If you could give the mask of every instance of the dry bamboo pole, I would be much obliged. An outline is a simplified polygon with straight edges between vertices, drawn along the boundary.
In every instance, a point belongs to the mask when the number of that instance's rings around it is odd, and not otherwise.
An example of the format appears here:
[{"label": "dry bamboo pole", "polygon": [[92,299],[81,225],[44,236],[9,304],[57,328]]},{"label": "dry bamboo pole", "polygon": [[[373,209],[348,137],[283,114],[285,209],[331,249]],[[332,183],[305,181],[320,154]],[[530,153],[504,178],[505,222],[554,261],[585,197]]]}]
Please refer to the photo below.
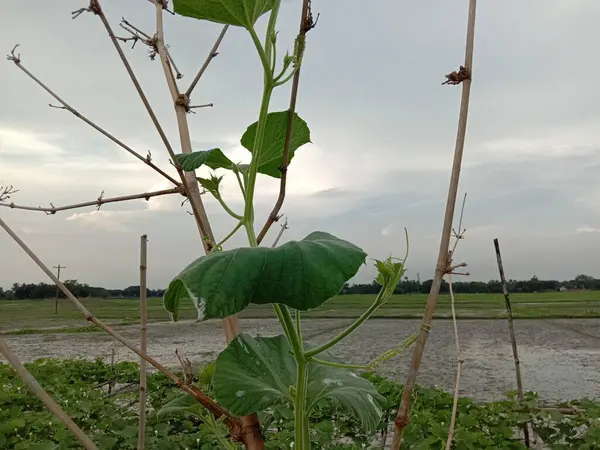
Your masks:
[{"label": "dry bamboo pole", "polygon": [[[514,363],[515,367],[516,381],[519,401],[523,403],[524,395],[520,367],[520,363],[514,329],[513,317],[510,296],[507,287],[507,285],[500,250],[498,237],[494,239],[494,244],[498,267],[501,280],[503,293],[505,301],[505,305],[507,313],[508,323]],[[524,441],[526,446],[530,448],[530,440],[528,424],[523,424]]]},{"label": "dry bamboo pole", "polygon": [[[140,260],[140,350],[145,353],[147,352],[147,235],[141,235]],[[139,419],[138,442],[137,446],[138,450],[144,450],[146,411],[147,379],[147,373],[146,362],[144,358],[140,358],[140,376],[139,399]]]},{"label": "dry bamboo pole", "polygon": [[461,169],[462,159],[466,134],[471,85],[476,9],[476,0],[469,0],[469,5],[465,54],[465,63],[458,72],[447,75],[448,80],[443,84],[457,84],[462,83],[462,94],[454,156],[439,249],[435,271],[422,322],[405,385],[395,422],[395,431],[392,446],[392,450],[397,450],[401,447],[403,432],[408,423],[411,399],[417,376],[433,318],[442,281],[444,276],[451,271],[448,259],[449,248]]}]

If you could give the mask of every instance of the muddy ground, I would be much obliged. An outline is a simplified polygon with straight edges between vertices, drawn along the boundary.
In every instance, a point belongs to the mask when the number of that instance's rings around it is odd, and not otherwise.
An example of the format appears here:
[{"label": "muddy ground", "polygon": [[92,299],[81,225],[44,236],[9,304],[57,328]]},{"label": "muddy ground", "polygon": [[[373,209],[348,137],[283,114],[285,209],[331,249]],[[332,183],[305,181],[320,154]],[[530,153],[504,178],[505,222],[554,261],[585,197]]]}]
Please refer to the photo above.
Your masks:
[{"label": "muddy ground", "polygon": [[[600,319],[566,319],[562,320],[519,320],[515,323],[524,387],[538,392],[543,399],[551,402],[586,397],[600,398]],[[458,326],[465,360],[461,380],[462,394],[481,400],[500,399],[506,390],[514,389],[515,383],[514,367],[506,320],[460,320]],[[70,334],[40,334],[7,336],[3,337],[23,361],[30,361],[43,357],[73,358],[78,357],[94,358],[99,357],[110,358],[111,349],[115,348],[116,360],[134,360],[135,356],[104,333],[74,333]],[[201,362],[213,359],[224,346],[224,338],[219,320],[205,323],[155,323],[149,325],[149,353],[161,362],[174,367],[178,364],[174,349],[181,349],[192,362]],[[371,320],[334,349],[335,353],[350,363],[365,363],[401,341],[419,328],[419,320]],[[434,322],[421,368],[418,383],[430,385],[439,385],[449,390],[453,390],[456,367],[456,354],[451,321]],[[307,339],[320,343],[334,335],[350,321],[337,319],[314,319],[303,322],[303,330]],[[242,324],[243,331],[266,336],[280,333],[278,322],[270,319],[243,319]],[[411,356],[410,351],[381,366],[381,372],[403,382]],[[122,326],[117,330],[129,339],[137,341],[139,335],[138,326]]]}]

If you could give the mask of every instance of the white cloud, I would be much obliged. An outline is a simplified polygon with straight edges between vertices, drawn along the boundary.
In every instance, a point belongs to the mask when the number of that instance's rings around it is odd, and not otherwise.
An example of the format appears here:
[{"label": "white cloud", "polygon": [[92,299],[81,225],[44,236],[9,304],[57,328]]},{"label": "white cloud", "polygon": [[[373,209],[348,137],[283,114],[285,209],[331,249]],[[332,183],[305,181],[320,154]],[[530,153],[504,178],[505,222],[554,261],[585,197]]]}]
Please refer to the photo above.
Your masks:
[{"label": "white cloud", "polygon": [[5,127],[0,127],[0,154],[5,156],[12,155],[27,157],[32,156],[32,153],[46,155],[44,156],[61,154],[63,150],[54,142],[63,138],[61,134],[48,134],[38,133],[28,130],[16,129]]},{"label": "white cloud", "polygon": [[111,232],[126,232],[130,230],[124,219],[133,213],[129,211],[118,211],[97,210],[89,212],[75,213],[65,219],[68,221],[74,221],[80,224],[84,227]]},{"label": "white cloud", "polygon": [[581,233],[600,233],[600,228],[595,228],[588,225],[583,225],[585,226],[578,227],[576,230],[576,232]]},{"label": "white cloud", "polygon": [[396,227],[394,223],[388,225],[381,230],[381,234],[384,236],[388,236],[391,234],[392,234]]}]

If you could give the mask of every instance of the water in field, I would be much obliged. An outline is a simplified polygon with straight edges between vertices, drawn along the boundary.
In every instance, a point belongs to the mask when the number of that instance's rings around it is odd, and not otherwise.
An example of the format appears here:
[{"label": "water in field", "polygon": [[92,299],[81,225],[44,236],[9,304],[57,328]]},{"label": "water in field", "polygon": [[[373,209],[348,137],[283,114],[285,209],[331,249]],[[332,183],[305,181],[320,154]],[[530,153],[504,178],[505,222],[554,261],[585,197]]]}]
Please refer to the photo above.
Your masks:
[{"label": "water in field", "polygon": [[[536,390],[545,401],[556,401],[586,397],[600,397],[600,319],[561,319],[557,320],[516,320],[515,324],[525,390]],[[465,359],[461,381],[462,393],[480,400],[500,399],[505,391],[515,388],[514,367],[506,320],[460,320],[458,324]],[[211,361],[225,345],[223,332],[219,320],[200,324],[180,323],[154,323],[149,326],[149,353],[160,361],[174,367],[179,366],[174,349],[180,349],[193,362]],[[109,358],[114,346],[117,360],[138,358],[103,333],[71,333],[67,334],[37,334],[4,336],[24,362],[43,357],[102,357]],[[387,349],[396,345],[419,328],[419,320],[404,320],[376,319],[369,322],[334,349],[348,363],[366,363]],[[431,331],[418,382],[430,385],[438,384],[449,390],[454,388],[456,361],[451,320],[438,320]],[[351,320],[342,319],[314,319],[303,322],[304,334],[313,341],[322,342],[333,336]],[[246,319],[242,320],[243,330],[254,334],[271,335],[279,334],[279,323],[274,319]],[[382,372],[403,381],[411,356],[410,351],[382,365]],[[117,327],[125,336],[135,342],[139,339],[138,325]]]}]

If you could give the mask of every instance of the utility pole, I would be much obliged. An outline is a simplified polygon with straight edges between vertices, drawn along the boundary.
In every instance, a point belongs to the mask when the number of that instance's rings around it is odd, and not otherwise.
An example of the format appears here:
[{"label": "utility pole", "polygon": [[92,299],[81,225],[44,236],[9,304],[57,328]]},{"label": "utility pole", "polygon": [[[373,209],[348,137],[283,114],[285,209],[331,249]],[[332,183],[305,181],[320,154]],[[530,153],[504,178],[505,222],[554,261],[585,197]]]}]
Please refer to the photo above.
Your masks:
[{"label": "utility pole", "polygon": [[[57,315],[58,313],[59,292],[58,286],[56,288],[56,292],[55,305],[54,314]],[[61,269],[66,269],[66,266],[61,266],[60,264],[57,266],[53,266],[53,268],[57,269],[57,277],[60,281],[60,277]]]}]

